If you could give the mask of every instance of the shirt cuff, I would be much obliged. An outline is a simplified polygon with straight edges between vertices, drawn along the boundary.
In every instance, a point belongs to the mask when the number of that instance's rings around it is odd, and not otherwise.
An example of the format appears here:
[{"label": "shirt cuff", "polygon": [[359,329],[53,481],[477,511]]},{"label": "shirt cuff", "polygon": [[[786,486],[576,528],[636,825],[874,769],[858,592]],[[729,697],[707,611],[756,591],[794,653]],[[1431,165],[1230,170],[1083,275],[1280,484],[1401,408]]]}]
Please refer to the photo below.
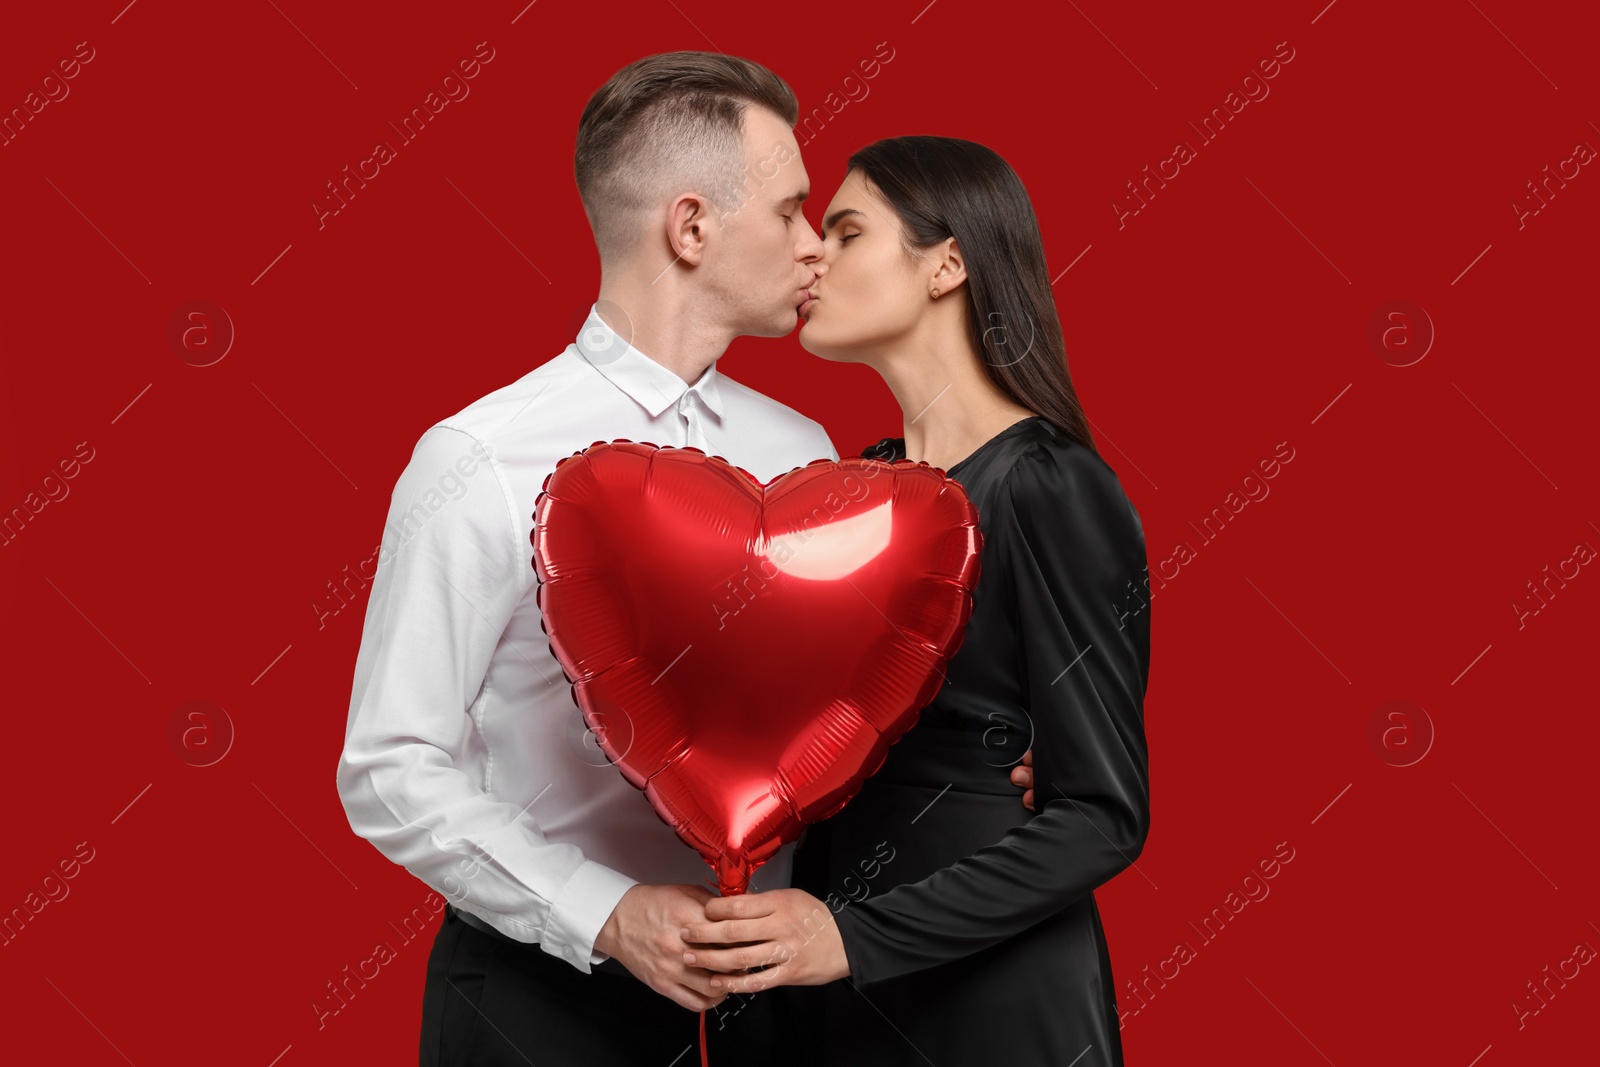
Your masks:
[{"label": "shirt cuff", "polygon": [[594,861],[586,859],[567,882],[551,906],[546,926],[539,939],[542,950],[563,959],[584,973],[590,973],[590,967],[610,958],[594,949],[595,940],[623,895],[639,881]]}]

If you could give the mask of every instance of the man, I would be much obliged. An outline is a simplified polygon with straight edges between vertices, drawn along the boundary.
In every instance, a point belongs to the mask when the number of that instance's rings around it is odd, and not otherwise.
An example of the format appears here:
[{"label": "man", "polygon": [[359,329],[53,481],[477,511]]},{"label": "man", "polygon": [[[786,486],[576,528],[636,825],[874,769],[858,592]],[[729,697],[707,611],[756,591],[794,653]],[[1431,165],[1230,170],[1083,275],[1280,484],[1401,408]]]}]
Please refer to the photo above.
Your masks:
[{"label": "man", "polygon": [[[708,971],[685,964],[681,928],[704,919],[707,869],[592,743],[541,625],[530,541],[536,496],[558,461],[596,441],[624,438],[718,454],[764,481],[836,452],[820,424],[717,373],[716,361],[737,335],[780,337],[792,331],[824,247],[799,209],[810,189],[794,135],[798,102],[784,81],[754,62],[713,53],[681,52],[643,58],[620,71],[592,96],[579,122],[576,181],[602,260],[599,296],[575,343],[555,358],[425,431],[395,488],[361,641],[337,786],[354,831],[450,900],[427,965],[420,1063],[670,1064],[698,1040],[698,1012],[723,1003]],[[723,1062],[782,1062],[789,991],[774,989],[707,1014],[708,1045]],[[788,887],[794,846],[788,845],[754,876],[754,890]]]},{"label": "man", "polygon": [[[702,448],[766,480],[836,452],[821,425],[717,373],[716,361],[736,335],[780,337],[792,331],[823,246],[799,209],[810,189],[792,131],[799,107],[787,84],[757,63],[716,54],[680,53],[644,58],[619,72],[591,98],[580,121],[575,162],[578,188],[601,254],[600,295],[574,346],[425,431],[396,486],[360,645],[338,785],[352,828],[451,901],[428,963],[421,1063],[666,1064],[698,1039],[698,1011],[721,1003],[706,973],[682,962],[681,926],[703,919],[706,868],[592,744],[541,626],[530,540],[535,498],[556,462],[596,441],[620,438]],[[756,1031],[762,1016],[746,1007],[721,1027],[708,1017],[709,1041]],[[756,888],[787,886],[791,845],[756,875]]]}]

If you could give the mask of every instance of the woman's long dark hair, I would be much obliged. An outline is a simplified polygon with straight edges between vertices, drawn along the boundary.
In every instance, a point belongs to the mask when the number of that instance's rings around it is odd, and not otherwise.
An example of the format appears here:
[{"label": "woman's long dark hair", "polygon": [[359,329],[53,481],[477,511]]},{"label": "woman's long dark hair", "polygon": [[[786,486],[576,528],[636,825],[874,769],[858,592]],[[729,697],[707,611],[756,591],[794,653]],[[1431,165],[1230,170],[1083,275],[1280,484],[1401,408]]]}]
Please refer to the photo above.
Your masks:
[{"label": "woman's long dark hair", "polygon": [[1081,445],[1097,452],[1067,367],[1064,341],[1047,271],[1041,235],[1031,202],[1019,177],[1001,156],[979,143],[947,137],[918,135],[882,139],[852,154],[847,165],[870,179],[899,215],[912,245],[919,250],[955,237],[968,270],[965,289],[973,340],[989,379],[1014,401],[1041,415]]}]

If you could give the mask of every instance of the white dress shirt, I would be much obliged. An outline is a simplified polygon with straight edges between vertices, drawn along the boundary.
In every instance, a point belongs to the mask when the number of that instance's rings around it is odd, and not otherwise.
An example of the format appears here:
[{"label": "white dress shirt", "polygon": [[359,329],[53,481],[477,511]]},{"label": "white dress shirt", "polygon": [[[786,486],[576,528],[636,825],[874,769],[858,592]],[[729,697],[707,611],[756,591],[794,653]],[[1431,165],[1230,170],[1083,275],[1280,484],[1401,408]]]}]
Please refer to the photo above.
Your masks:
[{"label": "white dress shirt", "polygon": [[[584,972],[607,958],[592,945],[623,893],[634,884],[710,884],[710,869],[607,760],[587,728],[541,624],[531,538],[536,497],[558,461],[597,442],[623,438],[660,445],[691,445],[724,458],[765,482],[813,460],[839,457],[821,425],[709,368],[693,385],[629,345],[592,310],[575,344],[548,362],[424,432],[395,487],[364,621],[337,784],[352,829],[454,904],[517,940],[535,943]],[[757,890],[789,886],[793,844],[756,872]]]}]

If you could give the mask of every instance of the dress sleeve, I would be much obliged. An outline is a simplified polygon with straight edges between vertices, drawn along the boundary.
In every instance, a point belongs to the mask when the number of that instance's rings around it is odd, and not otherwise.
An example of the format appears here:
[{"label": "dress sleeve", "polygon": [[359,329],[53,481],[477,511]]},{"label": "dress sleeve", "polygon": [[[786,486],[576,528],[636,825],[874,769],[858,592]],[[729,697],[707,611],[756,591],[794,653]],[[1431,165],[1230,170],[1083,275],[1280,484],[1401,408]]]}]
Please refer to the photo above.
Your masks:
[{"label": "dress sleeve", "polygon": [[1141,521],[1110,468],[1086,447],[1040,448],[1022,454],[998,488],[987,527],[981,582],[1002,582],[1019,643],[1018,662],[1032,726],[1036,814],[997,841],[917,882],[906,883],[843,908],[836,917],[853,981],[859,985],[888,979],[968,956],[1025,931],[1101,885],[1133,863],[1141,852],[1149,827],[1147,752],[1142,703],[1148,680],[1149,606],[1133,592],[1145,589],[1146,557]]}]

